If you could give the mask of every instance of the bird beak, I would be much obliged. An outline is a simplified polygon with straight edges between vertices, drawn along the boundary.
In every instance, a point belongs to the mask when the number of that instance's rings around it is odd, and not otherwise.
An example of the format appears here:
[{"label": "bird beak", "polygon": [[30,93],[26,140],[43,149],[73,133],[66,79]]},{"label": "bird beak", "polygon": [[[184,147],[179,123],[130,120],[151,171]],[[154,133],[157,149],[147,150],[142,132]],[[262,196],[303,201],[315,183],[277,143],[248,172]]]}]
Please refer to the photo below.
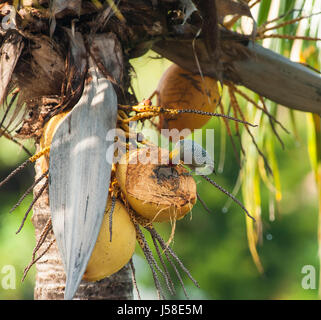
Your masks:
[{"label": "bird beak", "polygon": [[180,158],[178,158],[179,154],[179,150],[177,149],[172,150],[169,154],[169,164],[177,164],[178,162],[179,161],[175,162],[175,160]]}]

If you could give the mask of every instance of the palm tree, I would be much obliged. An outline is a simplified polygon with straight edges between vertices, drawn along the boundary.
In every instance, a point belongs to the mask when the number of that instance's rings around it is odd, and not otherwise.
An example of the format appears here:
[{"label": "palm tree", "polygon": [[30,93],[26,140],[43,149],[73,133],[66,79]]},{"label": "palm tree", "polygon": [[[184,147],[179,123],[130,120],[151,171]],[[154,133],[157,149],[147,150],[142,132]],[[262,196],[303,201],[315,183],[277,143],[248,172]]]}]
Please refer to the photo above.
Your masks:
[{"label": "palm tree", "polygon": [[[0,101],[5,107],[0,123],[0,132],[10,138],[14,131],[19,138],[34,138],[38,149],[44,126],[50,118],[75,106],[88,97],[88,84],[95,73],[90,73],[91,67],[112,85],[113,90],[108,93],[104,91],[108,113],[101,111],[100,118],[109,121],[109,128],[116,127],[116,119],[112,115],[119,105],[133,105],[138,103],[131,89],[129,59],[141,56],[151,49],[189,71],[217,79],[229,94],[220,101],[220,110],[225,113],[224,105],[230,104],[235,116],[243,120],[257,120],[270,123],[271,129],[261,131],[255,136],[247,124],[241,135],[237,127],[237,132],[243,145],[253,142],[253,156],[240,171],[240,176],[250,172],[242,182],[243,193],[246,207],[251,209],[258,223],[254,226],[251,219],[246,218],[249,244],[256,265],[262,269],[255,247],[260,234],[260,216],[257,198],[249,198],[245,190],[251,188],[257,196],[260,192],[255,189],[259,159],[263,160],[263,170],[275,174],[270,179],[277,191],[277,166],[273,160],[273,146],[269,146],[264,137],[278,136],[274,126],[282,125],[275,117],[277,104],[281,104],[292,110],[300,110],[317,114],[310,119],[315,133],[311,143],[316,151],[312,154],[317,184],[321,191],[320,162],[320,113],[321,84],[319,74],[305,66],[262,46],[264,39],[281,38],[293,41],[317,41],[317,36],[310,34],[300,34],[296,23],[308,18],[294,8],[295,2],[278,5],[278,17],[268,17],[270,1],[218,0],[214,1],[170,0],[125,0],[116,2],[92,0],[88,1],[39,0],[35,1],[6,1],[0,5],[1,20],[0,33]],[[63,297],[66,281],[62,262],[59,256],[50,218],[49,199],[52,205],[63,184],[51,188],[49,197],[47,187],[49,183],[41,167],[41,161],[36,161],[36,182],[34,186],[33,219],[38,243],[35,249],[32,263],[36,263],[37,273],[35,299],[58,299]],[[111,277],[94,283],[82,282],[74,298],[83,299],[132,299],[132,262]],[[102,184],[110,179],[110,167],[95,188],[102,193],[100,206],[105,205],[107,197]],[[51,169],[51,177],[62,179],[69,166],[60,168],[60,175]],[[249,107],[242,111],[237,96],[244,98],[255,110]],[[86,126],[79,127],[75,126],[72,130],[87,131]],[[36,254],[41,246],[46,250],[36,258]],[[57,162],[62,161],[63,155],[57,152]],[[267,158],[261,148],[270,150]],[[117,94],[117,104],[113,103],[113,94]],[[244,86],[249,91],[241,91],[238,86]],[[271,33],[276,30],[290,34]],[[227,131],[230,132],[229,124],[225,122]],[[274,104],[266,102],[265,98],[272,100]],[[84,195],[86,191],[80,189],[79,194]],[[254,9],[259,13],[254,19]],[[88,248],[96,243],[94,238]],[[245,20],[248,27],[242,29]],[[250,91],[257,94],[253,99]],[[64,149],[64,154],[68,154],[68,149]],[[58,236],[57,243],[62,243]],[[242,152],[241,159],[246,156]],[[90,256],[90,249],[86,254]]]}]

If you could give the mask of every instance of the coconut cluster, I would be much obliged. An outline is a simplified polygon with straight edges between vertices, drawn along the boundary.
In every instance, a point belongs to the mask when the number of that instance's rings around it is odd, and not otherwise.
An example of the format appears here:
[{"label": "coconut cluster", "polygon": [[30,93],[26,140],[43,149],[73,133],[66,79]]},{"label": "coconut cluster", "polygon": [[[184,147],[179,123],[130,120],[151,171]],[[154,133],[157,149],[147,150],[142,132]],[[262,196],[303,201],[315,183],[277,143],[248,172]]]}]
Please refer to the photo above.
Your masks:
[{"label": "coconut cluster", "polygon": [[[125,152],[118,163],[113,164],[111,190],[119,190],[113,204],[109,195],[101,228],[91,257],[83,278],[88,281],[98,281],[115,273],[128,263],[134,253],[137,237],[135,223],[142,221],[146,221],[151,224],[155,222],[169,222],[174,223],[182,218],[191,211],[197,199],[197,190],[195,181],[187,169],[180,165],[170,164],[168,151],[149,144],[148,147],[143,147]],[[168,108],[190,108],[192,104],[198,110],[213,112],[219,97],[216,81],[206,77],[204,81],[198,76],[190,74],[176,65],[172,65],[163,76],[158,87],[158,105]],[[161,114],[158,129],[165,128],[176,128],[180,130],[186,127],[191,130],[202,127],[208,121],[209,117],[182,114],[176,119],[168,118]],[[50,146],[54,135],[59,125],[69,112],[65,112],[52,117],[44,126],[40,144],[42,149]],[[49,155],[45,155],[41,160],[41,166],[43,173],[49,169]],[[141,157],[149,158],[148,163],[140,161]],[[184,98],[183,91],[187,92],[188,97]],[[133,221],[133,216],[138,217]]]}]

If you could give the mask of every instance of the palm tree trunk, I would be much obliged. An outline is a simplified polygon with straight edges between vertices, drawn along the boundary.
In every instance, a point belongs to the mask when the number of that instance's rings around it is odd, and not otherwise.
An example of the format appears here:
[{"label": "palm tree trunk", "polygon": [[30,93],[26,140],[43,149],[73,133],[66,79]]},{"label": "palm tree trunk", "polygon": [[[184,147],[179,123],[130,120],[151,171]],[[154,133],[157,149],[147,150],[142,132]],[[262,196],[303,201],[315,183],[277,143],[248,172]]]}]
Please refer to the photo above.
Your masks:
[{"label": "palm tree trunk", "polygon": [[[34,292],[34,298],[37,300],[55,300],[64,298],[65,278],[65,273],[56,243],[54,242],[50,249],[46,252],[44,256],[40,258],[36,264],[36,280]],[[84,300],[93,299],[108,299],[117,300],[122,299],[126,300],[133,299],[133,288],[129,264],[128,264],[118,272],[110,277],[96,282],[90,282],[82,281],[74,299]],[[34,206],[33,211],[32,222],[35,228],[35,232],[36,240],[38,240],[44,227],[50,217],[48,190],[45,190]],[[48,235],[40,250],[40,254],[50,243],[55,238],[52,230]],[[35,165],[36,175],[36,179],[42,175],[39,161]],[[38,193],[45,182],[44,180],[34,188],[34,196]]]}]

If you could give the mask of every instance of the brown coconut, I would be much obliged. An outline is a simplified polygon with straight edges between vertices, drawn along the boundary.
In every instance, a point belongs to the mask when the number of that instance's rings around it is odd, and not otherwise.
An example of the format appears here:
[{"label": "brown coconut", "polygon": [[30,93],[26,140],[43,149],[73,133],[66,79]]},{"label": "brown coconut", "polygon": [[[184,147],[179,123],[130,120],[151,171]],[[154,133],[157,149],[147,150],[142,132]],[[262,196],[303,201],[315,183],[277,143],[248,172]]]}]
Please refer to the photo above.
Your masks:
[{"label": "brown coconut", "polygon": [[[117,180],[122,191],[125,195],[131,207],[140,215],[152,221],[157,222],[174,221],[182,218],[191,210],[197,199],[196,188],[196,184],[193,178],[184,167],[176,165],[168,165],[168,151],[155,147],[150,148],[145,148],[131,151],[123,156],[120,162],[117,166],[116,174]],[[151,160],[148,164],[144,164],[139,161],[139,157],[145,153]],[[138,163],[132,163],[134,159]]]}]

